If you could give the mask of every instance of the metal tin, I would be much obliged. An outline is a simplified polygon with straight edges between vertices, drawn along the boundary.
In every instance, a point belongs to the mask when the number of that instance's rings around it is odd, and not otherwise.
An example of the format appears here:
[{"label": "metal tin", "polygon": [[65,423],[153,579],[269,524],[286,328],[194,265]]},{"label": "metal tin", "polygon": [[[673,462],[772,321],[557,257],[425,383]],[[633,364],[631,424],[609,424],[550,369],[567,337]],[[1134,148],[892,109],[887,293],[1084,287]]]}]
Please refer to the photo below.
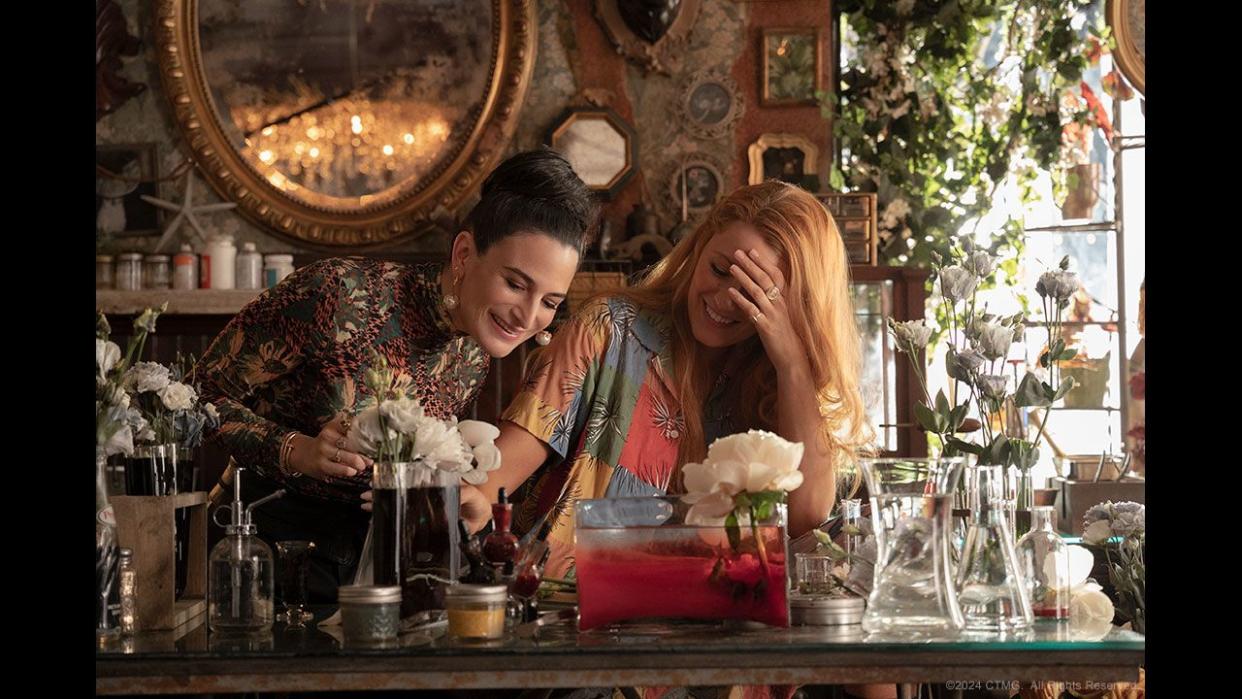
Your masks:
[{"label": "metal tin", "polygon": [[383,604],[401,601],[401,588],[396,586],[344,585],[338,588],[338,601],[343,604],[347,603],[358,604]]},{"label": "metal tin", "polygon": [[858,597],[836,597],[792,595],[789,601],[792,625],[815,626],[846,625],[860,624],[865,610],[865,599]]}]

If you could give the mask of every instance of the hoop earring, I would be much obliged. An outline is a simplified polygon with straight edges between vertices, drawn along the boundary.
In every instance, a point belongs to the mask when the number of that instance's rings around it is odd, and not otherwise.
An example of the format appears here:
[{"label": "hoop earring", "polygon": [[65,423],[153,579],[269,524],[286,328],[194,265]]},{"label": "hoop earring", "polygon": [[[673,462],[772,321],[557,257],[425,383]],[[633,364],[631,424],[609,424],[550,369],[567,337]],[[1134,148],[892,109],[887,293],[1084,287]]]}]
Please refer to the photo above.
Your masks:
[{"label": "hoop earring", "polygon": [[551,342],[552,336],[550,332],[546,331],[541,331],[535,335],[535,341],[541,346],[547,346]]}]

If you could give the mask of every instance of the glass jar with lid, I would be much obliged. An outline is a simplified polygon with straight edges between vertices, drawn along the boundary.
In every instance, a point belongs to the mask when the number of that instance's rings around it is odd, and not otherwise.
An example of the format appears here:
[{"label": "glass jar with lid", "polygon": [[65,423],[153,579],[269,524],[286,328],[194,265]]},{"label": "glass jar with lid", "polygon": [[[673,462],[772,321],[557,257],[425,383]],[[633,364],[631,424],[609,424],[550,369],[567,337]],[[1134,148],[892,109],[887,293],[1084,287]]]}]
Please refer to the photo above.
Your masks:
[{"label": "glass jar with lid", "polygon": [[151,254],[144,257],[143,279],[145,289],[171,289],[171,282],[170,259],[168,255],[160,254]]},{"label": "glass jar with lid", "polygon": [[116,286],[117,290],[136,291],[143,289],[143,271],[142,266],[143,256],[139,253],[126,253],[119,255],[116,272]]},{"label": "glass jar with lid", "polygon": [[96,255],[96,289],[113,289],[115,286],[115,274],[114,259],[112,255]]}]

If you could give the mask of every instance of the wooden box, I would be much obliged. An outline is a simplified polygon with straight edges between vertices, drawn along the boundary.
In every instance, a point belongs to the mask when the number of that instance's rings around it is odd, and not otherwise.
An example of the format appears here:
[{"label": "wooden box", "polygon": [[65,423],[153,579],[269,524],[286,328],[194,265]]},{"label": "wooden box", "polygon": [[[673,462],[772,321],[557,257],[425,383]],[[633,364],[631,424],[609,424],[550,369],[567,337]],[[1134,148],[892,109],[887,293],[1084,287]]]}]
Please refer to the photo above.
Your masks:
[{"label": "wooden box", "polygon": [[[200,491],[169,496],[112,496],[110,500],[116,516],[119,546],[132,550],[137,576],[137,629],[142,630],[169,630],[179,628],[206,612],[207,564],[207,511],[208,493]],[[185,589],[180,599],[175,599],[175,510],[190,508],[188,523],[189,528],[188,567]]]},{"label": "wooden box", "polygon": [[1083,532],[1083,518],[1087,510],[1093,506],[1107,501],[1118,502],[1122,501],[1145,502],[1145,479],[1127,477],[1120,481],[1101,480],[1097,482],[1086,480],[1072,480],[1061,477],[1055,477],[1049,482],[1059,488],[1055,505],[1060,531],[1080,536]]},{"label": "wooden box", "polygon": [[877,195],[873,193],[824,193],[815,195],[832,215],[838,227],[845,245],[848,265],[878,265],[877,208]]}]

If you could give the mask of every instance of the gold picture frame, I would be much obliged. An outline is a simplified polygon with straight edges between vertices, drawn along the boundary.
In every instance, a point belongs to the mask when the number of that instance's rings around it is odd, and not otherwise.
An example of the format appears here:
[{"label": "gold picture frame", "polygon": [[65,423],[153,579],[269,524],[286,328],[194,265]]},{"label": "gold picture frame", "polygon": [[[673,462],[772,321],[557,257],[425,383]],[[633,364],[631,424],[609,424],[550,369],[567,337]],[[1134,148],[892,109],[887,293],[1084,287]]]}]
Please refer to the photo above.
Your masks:
[{"label": "gold picture frame", "polygon": [[761,33],[760,46],[760,104],[764,107],[814,105],[818,104],[815,93],[823,90],[824,80],[823,72],[824,32],[817,28],[764,28]]},{"label": "gold picture frame", "polygon": [[1106,7],[1107,22],[1114,34],[1116,41],[1116,49],[1113,54],[1118,68],[1134,88],[1141,94],[1145,94],[1145,0],[1108,0]]},{"label": "gold picture frame", "polygon": [[799,185],[804,184],[809,176],[818,176],[819,148],[804,136],[784,133],[775,134],[764,133],[748,148],[748,159],[749,163],[748,184],[759,184],[771,178]]}]

